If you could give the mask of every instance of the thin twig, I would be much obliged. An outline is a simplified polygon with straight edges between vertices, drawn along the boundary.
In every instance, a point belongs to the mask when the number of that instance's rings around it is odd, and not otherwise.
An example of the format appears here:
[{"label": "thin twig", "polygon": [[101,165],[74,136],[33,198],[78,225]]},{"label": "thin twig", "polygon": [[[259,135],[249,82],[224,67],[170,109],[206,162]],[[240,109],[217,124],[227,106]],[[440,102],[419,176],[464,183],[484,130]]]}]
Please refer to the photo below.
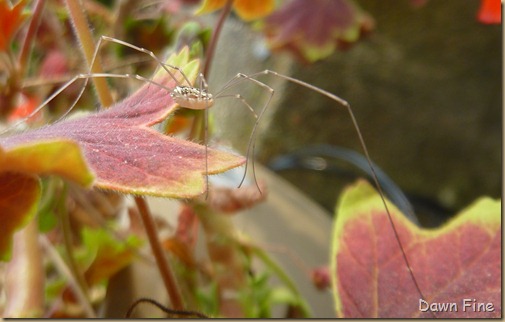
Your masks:
[{"label": "thin twig", "polygon": [[[91,65],[95,49],[95,44],[93,40],[91,31],[88,24],[84,11],[79,0],[66,0],[67,8],[72,20],[72,24],[76,35],[81,45],[83,53],[88,65]],[[92,80],[96,89],[99,101],[103,107],[107,107],[113,104],[113,100],[105,78],[98,77],[100,78],[92,78]],[[89,66],[90,73],[102,73],[101,64],[95,60],[94,66]]]},{"label": "thin twig", "polygon": [[136,196],[134,199],[142,219],[150,245],[158,266],[161,276],[166,288],[172,305],[175,310],[183,310],[184,308],[179,289],[167,260],[160,242],[155,224],[149,209],[147,203],[143,197]]},{"label": "thin twig", "polygon": [[18,58],[18,65],[20,77],[22,77],[27,67],[33,40],[36,35],[37,30],[40,24],[42,14],[45,3],[45,0],[37,0],[34,6],[33,11],[32,17],[25,37],[22,44],[21,51]]},{"label": "thin twig", "polygon": [[83,291],[79,286],[79,284],[71,270],[49,240],[47,238],[45,235],[40,235],[39,239],[44,249],[47,253],[49,257],[53,262],[57,270],[66,278],[68,282],[70,287],[76,296],[78,300],[81,304],[85,313],[87,318],[95,318],[97,317],[86,295]]},{"label": "thin twig", "polygon": [[[87,312],[87,307],[90,306],[91,308],[91,302],[89,294],[89,288],[81,270],[74,257],[72,243],[72,235],[69,215],[67,211],[62,211],[61,206],[59,206],[57,212],[60,218],[61,229],[63,233],[63,243],[66,255],[67,255],[68,266],[74,277],[77,282],[77,286],[84,297],[84,308]],[[67,191],[66,189],[62,192],[63,196],[63,200],[66,200],[67,195]]]},{"label": "thin twig", "polygon": [[233,0],[227,0],[227,1],[222,11],[215,28],[214,28],[206,55],[203,70],[202,72],[205,78],[208,79],[209,74],[215,51],[216,46],[220,36],[224,22],[230,13],[233,2]]},{"label": "thin twig", "polygon": [[169,318],[187,317],[188,318],[210,318],[206,315],[196,311],[176,310],[171,309],[164,306],[160,303],[155,300],[148,298],[140,298],[133,303],[130,307],[125,316],[125,318],[130,318],[136,306],[142,303],[148,303],[153,305],[169,315]]}]

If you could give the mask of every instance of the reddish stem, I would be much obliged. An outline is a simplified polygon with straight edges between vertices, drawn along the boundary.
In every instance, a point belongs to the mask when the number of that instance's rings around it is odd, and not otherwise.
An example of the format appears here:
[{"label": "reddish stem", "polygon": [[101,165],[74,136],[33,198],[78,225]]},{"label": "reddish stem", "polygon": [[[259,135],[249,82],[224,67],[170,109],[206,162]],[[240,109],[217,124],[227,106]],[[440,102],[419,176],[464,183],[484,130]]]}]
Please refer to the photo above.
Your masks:
[{"label": "reddish stem", "polygon": [[19,74],[21,78],[23,76],[27,66],[30,55],[29,56],[32,46],[33,39],[35,36],[38,28],[40,24],[42,12],[45,4],[45,0],[37,0],[34,6],[33,10],[33,14],[25,37],[23,41],[22,47],[18,58],[18,62]]},{"label": "reddish stem", "polygon": [[153,219],[149,209],[147,203],[143,197],[135,197],[135,201],[143,222],[148,239],[158,267],[174,310],[183,310],[184,308],[181,296],[178,287],[166,258],[158,236],[157,230]]},{"label": "reddish stem", "polygon": [[203,74],[206,79],[208,79],[210,69],[214,55],[216,46],[221,33],[224,22],[230,13],[233,2],[233,0],[227,0],[227,1],[222,11],[215,28],[214,28],[209,45],[206,56],[203,69]]},{"label": "reddish stem", "polygon": [[[76,0],[66,0],[67,7],[69,15],[70,15],[75,34],[82,47],[82,51],[89,67],[91,73],[103,73],[99,60],[96,59],[92,67],[91,64],[95,49],[95,45],[93,40],[92,33],[89,26],[85,12],[80,1]],[[95,87],[99,101],[103,107],[108,107],[114,102],[105,78],[98,77],[100,78],[92,78],[92,81]]]}]

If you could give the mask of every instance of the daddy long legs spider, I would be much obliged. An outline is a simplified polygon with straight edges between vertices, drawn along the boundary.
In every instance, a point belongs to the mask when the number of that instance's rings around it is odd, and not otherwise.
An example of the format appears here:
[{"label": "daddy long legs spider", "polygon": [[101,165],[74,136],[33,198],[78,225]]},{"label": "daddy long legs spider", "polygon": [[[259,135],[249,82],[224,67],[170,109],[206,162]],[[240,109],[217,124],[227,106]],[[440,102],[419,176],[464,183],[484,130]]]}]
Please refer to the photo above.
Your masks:
[{"label": "daddy long legs spider", "polygon": [[[111,37],[101,36],[93,56],[91,67],[96,62],[100,48],[106,41],[127,47],[149,56],[157,63],[158,67],[167,72],[177,85],[173,88],[169,88],[146,77],[136,74],[90,73],[77,75],[59,89],[47,99],[34,111],[32,115],[39,111],[67,88],[79,80],[84,80],[84,84],[77,98],[65,114],[66,115],[72,110],[84,91],[90,78],[111,78],[134,79],[148,83],[153,86],[158,86],[162,88],[182,107],[194,110],[203,110],[205,114],[205,140],[207,140],[208,126],[208,111],[218,98],[235,98],[253,114],[255,119],[254,126],[250,135],[246,153],[247,161],[251,160],[253,176],[256,181],[254,162],[255,143],[258,126],[275,93],[274,89],[262,81],[256,79],[262,76],[269,76],[289,82],[328,98],[341,108],[345,109],[347,112],[371,171],[373,180],[382,200],[384,208],[387,213],[396,240],[401,250],[402,256],[417,291],[421,299],[425,298],[414,276],[407,256],[404,250],[394,222],[390,214],[387,204],[364,139],[356,119],[349,103],[334,94],[301,80],[266,69],[260,72],[249,74],[238,73],[232,78],[218,91],[213,94],[209,92],[207,83],[203,75],[199,74],[196,83],[196,87],[192,85],[182,70],[178,67],[165,64],[152,52],[148,50]],[[245,82],[249,82],[269,94],[259,113],[256,113],[249,102],[239,94],[228,94],[231,89]],[[244,175],[239,186],[244,182],[248,167],[247,162]],[[181,75],[182,80],[176,76]]]}]

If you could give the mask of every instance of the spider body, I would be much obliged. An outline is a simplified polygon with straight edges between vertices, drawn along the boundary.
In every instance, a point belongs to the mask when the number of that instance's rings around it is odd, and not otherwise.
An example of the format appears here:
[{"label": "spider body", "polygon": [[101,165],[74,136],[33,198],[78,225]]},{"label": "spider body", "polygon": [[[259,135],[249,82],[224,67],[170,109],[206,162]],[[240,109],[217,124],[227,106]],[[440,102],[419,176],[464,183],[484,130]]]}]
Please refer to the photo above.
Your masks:
[{"label": "spider body", "polygon": [[208,93],[205,89],[201,89],[193,87],[185,86],[177,86],[170,92],[170,96],[174,99],[174,101],[182,107],[197,110],[204,110],[210,108],[214,103],[214,99],[212,94]]}]

